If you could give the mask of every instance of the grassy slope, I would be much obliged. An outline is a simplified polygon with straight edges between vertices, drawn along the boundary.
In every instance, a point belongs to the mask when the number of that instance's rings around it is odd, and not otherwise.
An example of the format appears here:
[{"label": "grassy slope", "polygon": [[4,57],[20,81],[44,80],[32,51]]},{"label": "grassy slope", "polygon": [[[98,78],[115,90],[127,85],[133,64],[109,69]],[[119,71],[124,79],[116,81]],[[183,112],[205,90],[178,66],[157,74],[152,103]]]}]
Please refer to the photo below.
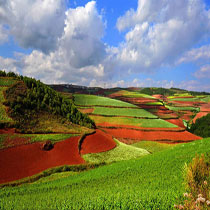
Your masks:
[{"label": "grassy slope", "polygon": [[177,126],[173,124],[168,122],[161,119],[141,119],[135,118],[117,117],[112,117],[94,116],[93,115],[89,117],[94,120],[96,124],[108,122],[109,123],[120,125],[132,125],[141,127],[156,128],[172,128],[177,127]]},{"label": "grassy slope", "polygon": [[117,142],[117,147],[112,150],[105,152],[100,153],[83,155],[83,157],[87,162],[94,163],[102,163],[100,162],[110,163],[119,161],[124,160],[128,160],[138,158],[150,154],[144,149],[138,148],[130,146],[118,141],[115,138],[116,144]]},{"label": "grassy slope", "polygon": [[111,106],[128,107],[136,107],[135,105],[128,103],[117,100],[104,97],[99,96],[91,95],[75,94],[74,97],[74,102],[76,105],[91,106],[97,105],[100,106]]},{"label": "grassy slope", "polygon": [[0,209],[14,209],[18,210],[29,209],[59,209],[57,210],[66,209],[116,209],[173,209],[173,205],[180,202],[184,191],[182,173],[185,162],[190,162],[196,153],[204,153],[209,151],[210,143],[210,138],[186,144],[182,144],[151,155],[146,156],[136,160],[124,161],[92,170],[68,177],[45,183],[29,185],[24,185],[20,187],[0,189]]},{"label": "grassy slope", "polygon": [[138,148],[142,148],[146,150],[151,153],[154,153],[162,151],[169,148],[173,147],[175,145],[160,143],[152,141],[142,141],[138,142],[131,145]]},{"label": "grassy slope", "polygon": [[95,107],[94,110],[93,114],[104,115],[121,116],[138,117],[154,118],[158,118],[158,117],[143,109],[136,109],[120,108],[111,108],[99,107]]}]

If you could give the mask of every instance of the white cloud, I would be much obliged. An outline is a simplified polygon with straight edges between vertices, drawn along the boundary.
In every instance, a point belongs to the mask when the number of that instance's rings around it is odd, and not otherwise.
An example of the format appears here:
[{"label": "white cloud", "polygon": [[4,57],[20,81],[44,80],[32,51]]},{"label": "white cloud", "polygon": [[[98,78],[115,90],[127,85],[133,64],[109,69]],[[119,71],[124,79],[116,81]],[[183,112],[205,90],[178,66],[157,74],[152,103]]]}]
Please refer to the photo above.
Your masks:
[{"label": "white cloud", "polygon": [[65,0],[38,0],[34,1],[30,0],[2,0],[0,3],[0,22],[9,26],[10,32],[14,37],[17,41],[19,45],[25,48],[33,48],[41,50],[46,53],[55,48],[57,43],[58,38],[62,35],[64,26],[65,14],[66,7],[65,6]]},{"label": "white cloud", "polygon": [[186,62],[186,63],[189,62],[202,61],[206,62],[204,61],[209,61],[210,59],[210,45],[207,45],[203,46],[199,48],[195,48],[188,51],[178,60],[178,64]]},{"label": "white cloud", "polygon": [[0,56],[0,70],[5,70],[7,72],[11,71],[16,73],[20,73],[21,69],[21,63],[18,61],[14,59],[8,58],[4,58]]},{"label": "white cloud", "polygon": [[91,1],[83,7],[78,7],[75,9],[70,9],[66,11],[66,15],[64,31],[58,42],[58,44],[55,50],[46,54],[34,49],[30,55],[22,55],[19,61],[22,65],[22,73],[28,76],[35,77],[46,83],[70,83],[88,85],[90,81],[94,78],[98,80],[102,78],[106,77],[105,72],[104,60],[106,55],[105,46],[102,42],[101,39],[103,35],[105,26],[100,15],[97,11],[95,2]]},{"label": "white cloud", "polygon": [[194,76],[199,79],[204,78],[209,78],[210,80],[210,65],[208,64],[209,65],[202,66],[199,70],[194,73]]},{"label": "white cloud", "polygon": [[121,31],[127,28],[130,31],[126,33],[125,40],[119,48],[118,60],[123,66],[128,65],[133,71],[140,72],[144,71],[146,72],[155,70],[163,65],[173,64],[176,59],[184,52],[189,49],[204,38],[209,37],[210,27],[210,19],[208,13],[205,8],[202,0],[178,0],[174,1],[168,0],[162,0],[158,1],[152,0],[139,0],[137,11],[130,10],[123,16],[118,19],[117,24],[117,28]]},{"label": "white cloud", "polygon": [[96,65],[104,59],[105,53],[105,46],[101,40],[104,34],[104,30],[105,26],[102,20],[102,18],[98,13],[96,7],[96,1],[91,1],[84,6],[86,7],[78,7],[75,9],[69,9],[66,13],[67,17],[65,21],[66,26],[64,29],[64,34],[59,43],[62,48],[65,52],[71,65],[76,68],[79,68],[91,65]]}]

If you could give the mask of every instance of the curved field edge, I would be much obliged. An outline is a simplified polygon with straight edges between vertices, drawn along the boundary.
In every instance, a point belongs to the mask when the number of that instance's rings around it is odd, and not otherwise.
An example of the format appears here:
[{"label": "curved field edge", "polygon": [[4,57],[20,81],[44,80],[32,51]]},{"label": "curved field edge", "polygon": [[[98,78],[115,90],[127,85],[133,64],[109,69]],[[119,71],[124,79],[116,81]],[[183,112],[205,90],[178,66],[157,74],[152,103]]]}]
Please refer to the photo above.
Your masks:
[{"label": "curved field edge", "polygon": [[135,147],[128,145],[125,144],[121,142],[116,139],[114,139],[117,145],[114,149],[110,150],[110,151],[92,154],[88,154],[81,156],[89,163],[94,163],[98,164],[103,162],[106,163],[110,163],[124,160],[128,160],[137,158],[150,154],[147,150],[140,148]]},{"label": "curved field edge", "polygon": [[173,209],[174,203],[180,203],[183,198],[184,189],[182,172],[185,162],[189,163],[197,152],[199,154],[209,152],[210,142],[210,138],[201,140],[190,143],[178,145],[166,150],[149,155],[136,160],[123,161],[109,165],[68,177],[57,180],[39,184],[28,185],[12,188],[5,188],[0,191],[0,209],[13,209],[22,210],[25,206],[29,209],[88,209],[144,209],[158,209],[162,210],[169,209]]}]

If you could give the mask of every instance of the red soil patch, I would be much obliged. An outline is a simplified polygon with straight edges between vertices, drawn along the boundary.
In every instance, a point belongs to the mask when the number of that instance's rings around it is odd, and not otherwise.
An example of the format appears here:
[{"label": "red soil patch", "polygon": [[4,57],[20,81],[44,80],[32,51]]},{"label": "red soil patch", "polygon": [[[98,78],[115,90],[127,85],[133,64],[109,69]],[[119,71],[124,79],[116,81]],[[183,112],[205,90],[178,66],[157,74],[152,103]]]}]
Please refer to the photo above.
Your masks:
[{"label": "red soil patch", "polygon": [[200,111],[203,112],[210,112],[210,103],[206,104],[205,104],[201,106]]},{"label": "red soil patch", "polygon": [[173,132],[176,131],[183,131],[183,128],[178,127],[170,128],[148,128],[136,126],[130,125],[113,124],[111,124],[113,123],[103,122],[105,123],[101,123],[97,124],[98,127],[107,128],[122,128],[135,130],[146,131],[169,131],[167,132],[171,131]]},{"label": "red soil patch", "polygon": [[166,119],[166,121],[176,125],[180,127],[185,128],[185,127],[182,120],[180,119]]},{"label": "red soil patch", "polygon": [[179,100],[171,102],[174,104],[179,104],[183,106],[183,105],[188,106],[193,106],[198,105],[201,103],[197,101],[177,101]]},{"label": "red soil patch", "polygon": [[117,138],[129,139],[133,139],[141,141],[141,140],[156,141],[179,141],[186,142],[196,140],[202,139],[201,138],[190,133],[186,131],[180,132],[176,132],[158,131],[142,131],[123,129],[104,129],[106,132],[112,135]]},{"label": "red soil patch", "polygon": [[82,154],[94,153],[103,152],[110,150],[116,147],[116,143],[115,142],[112,138],[112,136],[100,130],[96,130],[96,133],[92,134],[93,135],[88,135],[84,140],[82,144],[81,151]]},{"label": "red soil patch", "polygon": [[85,114],[88,114],[93,112],[94,110],[94,108],[90,108],[86,109],[79,109],[79,111]]},{"label": "red soil patch", "polygon": [[15,128],[7,128],[3,129],[0,129],[0,134],[14,134],[15,132]]},{"label": "red soil patch", "polygon": [[73,137],[58,143],[54,145],[54,149],[49,151],[45,151],[41,150],[41,144],[39,143],[24,145],[7,149],[0,150],[0,183],[4,183],[17,180],[26,177],[31,176],[47,169],[50,168],[63,165],[73,165],[85,163],[85,162],[81,157],[78,150],[78,143],[79,137]]},{"label": "red soil patch", "polygon": [[207,115],[208,114],[210,113],[208,112],[201,112],[197,113],[197,114],[193,120],[193,123],[195,123],[197,119],[201,118],[202,117]]},{"label": "red soil patch", "polygon": [[154,94],[156,95],[152,95],[152,97],[158,98],[158,99],[163,97],[163,95],[159,94]]}]

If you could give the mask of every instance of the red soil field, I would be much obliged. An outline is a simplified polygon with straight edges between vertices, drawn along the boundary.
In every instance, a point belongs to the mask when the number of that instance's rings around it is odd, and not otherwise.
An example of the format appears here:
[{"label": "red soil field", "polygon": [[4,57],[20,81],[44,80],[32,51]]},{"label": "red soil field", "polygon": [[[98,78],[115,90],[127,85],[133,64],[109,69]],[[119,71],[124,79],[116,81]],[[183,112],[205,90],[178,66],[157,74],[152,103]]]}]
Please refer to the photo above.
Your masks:
[{"label": "red soil field", "polygon": [[179,100],[171,102],[174,104],[181,104],[183,107],[183,105],[188,106],[193,106],[201,103],[197,101],[177,101]]},{"label": "red soil field", "polygon": [[93,112],[94,110],[94,108],[89,108],[87,109],[79,109],[79,111],[85,114],[88,113],[88,114]]},{"label": "red soil field", "polygon": [[84,140],[82,144],[81,151],[82,154],[95,153],[104,152],[112,149],[116,147],[116,143],[115,142],[112,138],[112,136],[108,134],[103,132],[103,131],[97,129],[95,134],[89,135],[88,135]]},{"label": "red soil field", "polygon": [[180,127],[185,128],[185,127],[182,120],[180,119],[166,119],[166,121],[176,125]]},{"label": "red soil field", "polygon": [[0,134],[14,134],[15,132],[15,128],[7,128],[3,129],[0,129]]},{"label": "red soil field", "polygon": [[186,131],[180,132],[176,132],[158,131],[141,131],[125,129],[103,129],[107,132],[117,138],[131,139],[135,139],[141,141],[141,140],[156,141],[173,141],[177,142],[181,141],[182,142],[186,142],[196,140],[202,139],[201,138],[190,133]]},{"label": "red soil field", "polygon": [[159,99],[163,100],[162,99],[165,97],[163,95],[155,94],[157,95],[152,95],[152,97]]},{"label": "red soil field", "polygon": [[210,103],[206,104],[205,104],[201,106],[200,111],[203,112],[210,112]]},{"label": "red soil field", "polygon": [[41,143],[37,143],[19,146],[0,150],[0,183],[4,183],[17,180],[26,177],[31,176],[47,169],[50,168],[63,165],[73,165],[85,163],[85,162],[81,157],[78,150],[78,141],[80,137],[73,137],[64,141],[56,143],[53,149],[49,151],[45,151],[41,150]]},{"label": "red soil field", "polygon": [[195,123],[197,119],[207,115],[209,113],[210,113],[210,112],[200,112],[198,113],[197,114],[193,120],[193,123]]}]

